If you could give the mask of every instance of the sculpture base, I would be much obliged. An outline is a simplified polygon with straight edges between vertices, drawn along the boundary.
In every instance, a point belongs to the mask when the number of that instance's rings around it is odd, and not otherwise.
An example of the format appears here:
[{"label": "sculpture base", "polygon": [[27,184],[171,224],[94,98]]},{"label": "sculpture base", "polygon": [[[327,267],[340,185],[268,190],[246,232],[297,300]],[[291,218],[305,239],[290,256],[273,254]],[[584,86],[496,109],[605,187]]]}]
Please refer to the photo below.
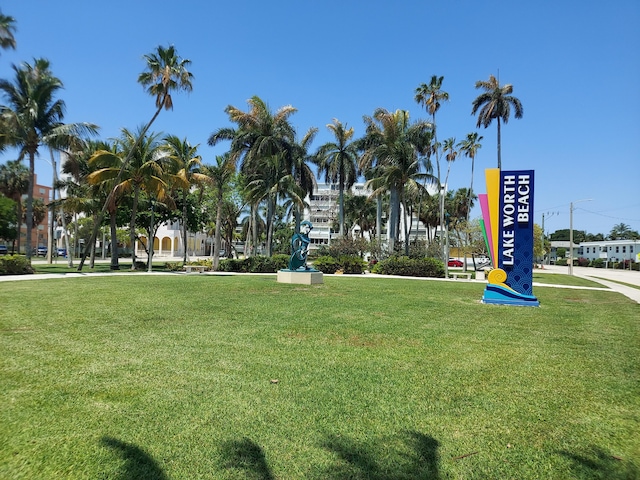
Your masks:
[{"label": "sculpture base", "polygon": [[494,304],[518,306],[530,306],[539,307],[539,301],[535,296],[522,294],[495,284],[489,284],[485,287],[485,291],[482,299],[482,303],[489,304]]},{"label": "sculpture base", "polygon": [[277,283],[302,284],[308,285],[319,284],[323,284],[323,273],[315,270],[297,270],[299,271],[285,269],[277,272]]}]

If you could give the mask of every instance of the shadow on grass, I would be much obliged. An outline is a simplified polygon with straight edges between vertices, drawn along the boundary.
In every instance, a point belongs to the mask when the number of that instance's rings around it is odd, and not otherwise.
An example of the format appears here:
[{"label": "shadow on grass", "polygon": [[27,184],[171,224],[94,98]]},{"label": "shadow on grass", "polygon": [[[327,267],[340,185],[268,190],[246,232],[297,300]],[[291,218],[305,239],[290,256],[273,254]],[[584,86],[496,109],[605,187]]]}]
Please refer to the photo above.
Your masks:
[{"label": "shadow on grass", "polygon": [[125,462],[123,469],[118,478],[125,480],[141,480],[145,479],[152,480],[166,480],[168,478],[155,460],[151,456],[138,446],[110,437],[102,437],[101,443],[115,451]]},{"label": "shadow on grass", "polygon": [[619,458],[610,454],[598,447],[592,447],[590,452],[586,455],[580,455],[566,451],[560,451],[559,453],[573,461],[577,478],[611,480],[637,480],[640,476],[640,470],[636,464],[632,461]]},{"label": "shadow on grass", "polygon": [[439,469],[438,441],[432,437],[415,431],[409,431],[402,434],[397,438],[379,439],[372,443],[357,442],[344,437],[330,436],[323,446],[336,454],[340,460],[325,471],[317,478],[322,478],[338,480],[354,479],[385,480],[417,479],[436,480],[440,478]]},{"label": "shadow on grass", "polygon": [[226,461],[224,466],[228,469],[238,469],[243,470],[247,479],[264,480],[273,480],[274,478],[268,465],[263,451],[260,446],[250,439],[245,437],[240,440],[236,440],[225,442],[222,446],[222,453]]}]

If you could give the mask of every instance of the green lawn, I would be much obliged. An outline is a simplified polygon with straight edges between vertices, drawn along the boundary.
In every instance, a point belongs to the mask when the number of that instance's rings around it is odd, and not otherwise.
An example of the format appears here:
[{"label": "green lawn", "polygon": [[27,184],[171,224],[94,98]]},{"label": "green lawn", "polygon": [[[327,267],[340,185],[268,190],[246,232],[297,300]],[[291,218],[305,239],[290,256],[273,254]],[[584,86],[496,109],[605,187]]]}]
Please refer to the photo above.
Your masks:
[{"label": "green lawn", "polygon": [[586,287],[607,288],[600,283],[580,277],[558,273],[542,273],[538,271],[533,271],[533,282],[537,283],[548,284]]},{"label": "green lawn", "polygon": [[602,291],[535,288],[541,308],[481,305],[483,286],[475,283],[326,277],[324,286],[279,285],[273,276],[176,275],[172,276],[119,276],[0,282],[0,479],[104,478],[137,479],[374,479],[626,479],[640,476],[640,306],[618,293]]}]

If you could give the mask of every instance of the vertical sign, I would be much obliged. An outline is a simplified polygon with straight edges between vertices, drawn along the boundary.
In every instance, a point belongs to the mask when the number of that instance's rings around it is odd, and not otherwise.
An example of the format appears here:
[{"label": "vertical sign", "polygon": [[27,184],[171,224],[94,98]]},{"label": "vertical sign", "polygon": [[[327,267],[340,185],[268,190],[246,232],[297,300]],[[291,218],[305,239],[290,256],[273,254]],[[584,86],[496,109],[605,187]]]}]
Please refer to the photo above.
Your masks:
[{"label": "vertical sign", "polygon": [[532,281],[533,275],[533,208],[534,174],[533,170],[513,171],[502,171],[489,168],[486,172],[488,191],[485,198],[481,197],[481,203],[486,203],[483,213],[485,232],[494,269],[488,274],[488,282],[483,298],[484,303],[539,306],[539,302],[533,295]]}]

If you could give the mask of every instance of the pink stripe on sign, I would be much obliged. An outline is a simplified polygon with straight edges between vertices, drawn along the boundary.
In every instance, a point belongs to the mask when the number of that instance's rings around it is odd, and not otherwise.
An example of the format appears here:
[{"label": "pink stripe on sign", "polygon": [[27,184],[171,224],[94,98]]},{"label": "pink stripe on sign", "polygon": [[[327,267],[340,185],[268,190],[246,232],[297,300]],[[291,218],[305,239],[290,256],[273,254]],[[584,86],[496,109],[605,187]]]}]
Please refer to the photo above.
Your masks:
[{"label": "pink stripe on sign", "polygon": [[494,268],[497,268],[495,261],[496,256],[494,250],[494,245],[492,237],[491,219],[490,214],[488,202],[488,194],[478,194],[478,198],[480,203],[482,214],[483,219],[485,224],[486,235],[488,240],[491,260]]}]

